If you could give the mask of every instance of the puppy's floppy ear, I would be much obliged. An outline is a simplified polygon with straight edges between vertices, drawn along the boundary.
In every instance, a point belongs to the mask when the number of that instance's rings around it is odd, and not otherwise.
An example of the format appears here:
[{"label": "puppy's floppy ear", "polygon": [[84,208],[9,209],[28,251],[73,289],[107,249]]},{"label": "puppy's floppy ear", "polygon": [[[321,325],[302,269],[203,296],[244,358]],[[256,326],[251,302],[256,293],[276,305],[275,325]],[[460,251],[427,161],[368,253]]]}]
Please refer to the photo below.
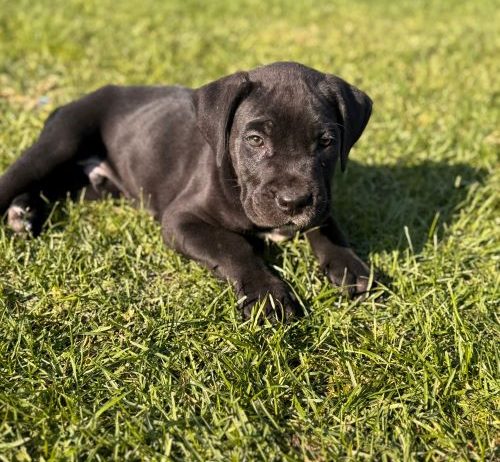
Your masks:
[{"label": "puppy's floppy ear", "polygon": [[372,100],[362,91],[340,78],[333,75],[327,75],[324,82],[326,85],[329,98],[333,98],[334,102],[338,111],[339,123],[343,124],[340,130],[341,135],[340,150],[341,170],[345,171],[349,152],[352,147],[360,137],[368,122],[372,111]]},{"label": "puppy's floppy ear", "polygon": [[239,104],[249,93],[252,85],[247,72],[237,72],[237,73],[227,76],[205,85],[196,90],[194,94],[193,99],[198,125],[202,133],[212,148],[216,155],[217,167],[221,166],[223,158],[227,151],[230,131],[234,116]]}]

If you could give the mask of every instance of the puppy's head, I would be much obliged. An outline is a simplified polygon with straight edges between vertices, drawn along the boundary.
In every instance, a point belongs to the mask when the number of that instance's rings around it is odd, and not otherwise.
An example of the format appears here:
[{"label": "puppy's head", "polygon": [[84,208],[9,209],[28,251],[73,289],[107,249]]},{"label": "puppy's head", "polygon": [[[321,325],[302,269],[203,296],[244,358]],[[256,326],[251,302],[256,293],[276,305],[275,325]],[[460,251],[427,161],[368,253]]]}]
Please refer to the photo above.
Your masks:
[{"label": "puppy's head", "polygon": [[296,63],[275,63],[246,73],[240,72],[211,83],[197,90],[194,99],[200,129],[215,152],[217,164],[231,162],[240,187],[240,198],[247,216],[258,226],[266,228],[290,227],[299,231],[320,224],[328,215],[330,207],[330,184],[338,158],[344,171],[350,149],[361,135],[370,117],[372,102],[366,94],[337,77],[319,72]]}]

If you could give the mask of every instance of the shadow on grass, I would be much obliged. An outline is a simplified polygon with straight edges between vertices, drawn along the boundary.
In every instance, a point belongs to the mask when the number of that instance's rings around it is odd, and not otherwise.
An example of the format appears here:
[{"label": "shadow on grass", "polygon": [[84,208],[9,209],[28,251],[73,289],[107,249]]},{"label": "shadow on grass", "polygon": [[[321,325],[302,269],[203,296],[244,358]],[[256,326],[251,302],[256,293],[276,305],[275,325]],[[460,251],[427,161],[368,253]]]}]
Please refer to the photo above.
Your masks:
[{"label": "shadow on grass", "polygon": [[466,197],[471,185],[484,180],[486,172],[462,163],[450,165],[444,162],[425,162],[412,166],[368,166],[351,161],[345,173],[336,175],[333,191],[334,213],[355,249],[364,257],[370,252],[390,251],[409,247],[405,231],[407,226],[414,253],[419,253],[428,239],[434,220],[438,220],[436,228],[438,239],[442,238],[444,228],[451,225],[455,214]]}]

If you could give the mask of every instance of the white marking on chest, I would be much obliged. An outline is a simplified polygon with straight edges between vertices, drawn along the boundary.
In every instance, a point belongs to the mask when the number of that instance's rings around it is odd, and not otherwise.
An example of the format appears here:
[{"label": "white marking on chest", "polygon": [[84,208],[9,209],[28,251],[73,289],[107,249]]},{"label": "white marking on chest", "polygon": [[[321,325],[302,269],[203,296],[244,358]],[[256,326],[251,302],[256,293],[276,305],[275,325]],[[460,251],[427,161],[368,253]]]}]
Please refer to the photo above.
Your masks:
[{"label": "white marking on chest", "polygon": [[277,230],[273,230],[273,231],[266,233],[261,233],[257,234],[262,238],[273,242],[279,243],[287,240],[290,239],[290,235],[281,233]]}]

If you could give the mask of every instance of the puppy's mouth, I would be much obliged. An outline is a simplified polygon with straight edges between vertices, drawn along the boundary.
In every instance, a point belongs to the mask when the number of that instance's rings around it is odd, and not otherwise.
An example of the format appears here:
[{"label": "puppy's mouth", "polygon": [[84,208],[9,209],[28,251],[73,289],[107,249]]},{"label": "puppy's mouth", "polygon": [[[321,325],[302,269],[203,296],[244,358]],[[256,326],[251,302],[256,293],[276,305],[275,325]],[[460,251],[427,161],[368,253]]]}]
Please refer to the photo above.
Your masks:
[{"label": "puppy's mouth", "polygon": [[328,214],[329,207],[328,203],[324,201],[314,205],[310,208],[313,210],[307,210],[297,215],[292,217],[287,224],[289,226],[295,227],[297,231],[303,231],[318,225],[322,223],[326,218]]},{"label": "puppy's mouth", "polygon": [[312,205],[305,208],[301,211],[292,215],[286,214],[274,207],[265,208],[265,204],[258,204],[253,196],[251,200],[251,213],[246,213],[249,217],[257,226],[268,229],[273,229],[283,231],[288,234],[307,230],[324,222],[327,217],[329,210],[329,202],[320,198],[315,198]]}]

